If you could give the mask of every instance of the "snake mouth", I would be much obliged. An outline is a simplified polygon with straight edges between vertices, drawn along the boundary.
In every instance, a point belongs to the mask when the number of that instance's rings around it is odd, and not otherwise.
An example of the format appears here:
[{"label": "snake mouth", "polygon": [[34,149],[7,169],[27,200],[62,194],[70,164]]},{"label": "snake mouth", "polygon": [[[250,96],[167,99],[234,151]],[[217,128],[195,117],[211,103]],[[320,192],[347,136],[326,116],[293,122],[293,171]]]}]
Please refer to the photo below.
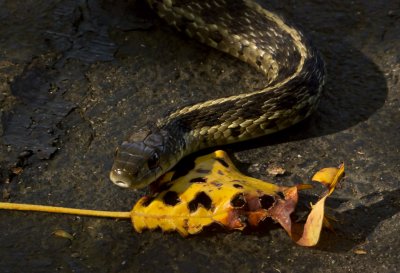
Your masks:
[{"label": "snake mouth", "polygon": [[112,169],[109,176],[111,181],[116,185],[123,188],[127,188],[138,189],[143,188],[150,184],[150,182],[152,182],[156,180],[156,175],[150,175],[153,173],[149,171],[146,173],[140,178],[135,177],[125,170],[116,168],[117,169]]},{"label": "snake mouth", "polygon": [[120,187],[127,188],[128,188],[131,186],[132,182],[132,177],[127,173],[119,169],[115,169],[110,172],[110,180],[116,185]]},{"label": "snake mouth", "polygon": [[114,183],[114,184],[120,187],[125,188],[129,188],[129,184],[127,183],[125,182],[127,181],[117,180],[112,182]]}]

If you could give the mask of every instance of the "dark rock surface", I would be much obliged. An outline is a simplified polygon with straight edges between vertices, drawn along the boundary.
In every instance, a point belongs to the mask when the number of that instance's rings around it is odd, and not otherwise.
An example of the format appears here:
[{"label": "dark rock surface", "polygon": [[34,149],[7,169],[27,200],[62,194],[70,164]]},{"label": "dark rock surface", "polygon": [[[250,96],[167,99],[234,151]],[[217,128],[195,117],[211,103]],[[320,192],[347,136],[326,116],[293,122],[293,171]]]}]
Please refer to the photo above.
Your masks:
[{"label": "dark rock surface", "polygon": [[[324,55],[329,75],[322,101],[318,110],[311,118],[295,127],[270,137],[228,147],[241,170],[253,176],[287,185],[308,181],[313,173],[323,167],[346,163],[347,176],[341,189],[336,191],[327,204],[337,219],[336,234],[324,232],[319,245],[311,249],[295,246],[282,229],[239,232],[208,232],[185,239],[176,234],[163,234],[159,231],[136,234],[128,221],[36,213],[0,211],[0,272],[369,272],[400,272],[400,238],[398,234],[400,218],[400,52],[400,6],[398,1],[273,1],[264,5],[300,25]],[[96,1],[92,0],[24,1],[5,0],[0,2],[0,184],[3,201],[108,210],[128,210],[145,191],[135,192],[118,188],[109,181],[108,176],[115,147],[132,132],[147,121],[155,120],[172,106],[176,106],[244,91],[263,86],[263,78],[245,64],[193,41],[167,27],[140,1]],[[272,164],[284,167],[288,174],[278,178],[269,177],[265,169]],[[51,235],[58,228],[75,235],[72,241]]]}]

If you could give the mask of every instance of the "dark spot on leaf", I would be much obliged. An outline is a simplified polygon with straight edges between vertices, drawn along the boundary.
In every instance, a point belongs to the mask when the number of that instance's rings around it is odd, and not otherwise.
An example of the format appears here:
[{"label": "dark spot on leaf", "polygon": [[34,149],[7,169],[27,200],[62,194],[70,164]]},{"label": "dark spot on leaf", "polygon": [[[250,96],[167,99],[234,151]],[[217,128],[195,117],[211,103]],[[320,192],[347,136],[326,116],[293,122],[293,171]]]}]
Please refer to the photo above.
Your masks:
[{"label": "dark spot on leaf", "polygon": [[156,197],[147,196],[145,200],[142,202],[142,206],[145,207],[147,207],[155,198]]},{"label": "dark spot on leaf", "polygon": [[225,175],[223,174],[225,173],[220,170],[219,169],[217,173],[220,175]]},{"label": "dark spot on leaf", "polygon": [[268,195],[264,195],[259,198],[262,208],[267,209],[271,208],[274,204],[275,203],[275,199],[271,196]]},{"label": "dark spot on leaf", "polygon": [[173,191],[169,191],[163,196],[163,200],[166,205],[174,206],[180,202],[182,202],[181,201],[177,193]]},{"label": "dark spot on leaf", "polygon": [[223,183],[217,181],[213,181],[211,184],[215,186],[219,189],[220,189],[223,184]]},{"label": "dark spot on leaf", "polygon": [[225,167],[228,168],[229,166],[227,162],[222,158],[214,158]]},{"label": "dark spot on leaf", "polygon": [[238,194],[234,197],[233,198],[231,201],[231,205],[235,208],[243,208],[246,203],[246,201],[242,193],[241,193],[239,194]]},{"label": "dark spot on leaf", "polygon": [[189,228],[188,222],[189,220],[188,219],[184,219],[183,222],[182,227],[186,230],[190,229]]},{"label": "dark spot on leaf", "polygon": [[211,199],[205,192],[201,191],[201,192],[197,194],[195,198],[188,203],[188,207],[191,213],[197,210],[199,206],[200,205],[201,205],[206,209],[208,210],[211,209],[212,201]]},{"label": "dark spot on leaf", "polygon": [[194,159],[191,160],[187,159],[188,160],[183,160],[174,168],[175,172],[172,177],[171,180],[173,181],[181,177],[186,175],[188,173],[193,169],[194,169],[195,165]]},{"label": "dark spot on leaf", "polygon": [[190,180],[190,183],[204,183],[208,180],[207,179],[206,177],[196,177],[198,178],[194,178]]},{"label": "dark spot on leaf", "polygon": [[234,184],[233,186],[236,188],[241,188],[239,189],[243,188],[243,186],[239,184]]},{"label": "dark spot on leaf", "polygon": [[210,170],[202,169],[196,169],[197,174],[198,173],[205,174],[209,174],[210,172]]}]

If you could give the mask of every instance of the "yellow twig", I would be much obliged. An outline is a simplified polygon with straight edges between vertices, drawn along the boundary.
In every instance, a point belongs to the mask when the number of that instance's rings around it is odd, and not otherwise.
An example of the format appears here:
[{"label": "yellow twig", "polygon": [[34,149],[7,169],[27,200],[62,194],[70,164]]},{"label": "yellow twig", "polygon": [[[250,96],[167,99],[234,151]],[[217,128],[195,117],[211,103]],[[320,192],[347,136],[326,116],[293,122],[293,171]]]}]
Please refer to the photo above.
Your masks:
[{"label": "yellow twig", "polygon": [[44,212],[55,213],[70,214],[88,216],[100,217],[117,218],[131,218],[131,212],[105,211],[89,210],[83,209],[79,209],[60,207],[51,206],[35,205],[28,204],[12,203],[0,202],[0,209],[14,210],[27,211],[33,211]]}]

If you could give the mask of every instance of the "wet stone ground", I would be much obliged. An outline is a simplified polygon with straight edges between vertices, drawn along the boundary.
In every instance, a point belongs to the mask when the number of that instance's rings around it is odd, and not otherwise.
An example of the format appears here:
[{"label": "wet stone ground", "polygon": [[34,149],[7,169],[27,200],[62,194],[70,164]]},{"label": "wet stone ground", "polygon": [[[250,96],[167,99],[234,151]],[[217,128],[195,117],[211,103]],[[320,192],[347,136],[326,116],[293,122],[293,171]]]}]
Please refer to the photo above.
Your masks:
[{"label": "wet stone ground", "polygon": [[[165,234],[158,231],[136,234],[128,221],[59,215],[0,211],[0,272],[295,272],[400,272],[400,224],[400,124],[400,6],[398,1],[309,1],[260,1],[263,5],[299,24],[312,39],[325,58],[329,75],[320,107],[311,118],[295,127],[272,136],[226,148],[242,171],[253,176],[285,185],[308,181],[314,172],[323,167],[334,166],[344,160],[348,177],[328,202],[330,214],[337,218],[335,233],[324,231],[319,245],[312,249],[295,246],[282,229],[248,230],[244,232],[207,232],[184,239],[175,233]],[[201,45],[170,29],[152,13],[142,1],[81,0],[35,1],[2,0],[0,6],[0,186],[2,201],[41,204],[105,210],[128,210],[145,191],[134,192],[114,186],[108,178],[115,147],[132,132],[145,123],[162,116],[169,108],[215,97],[245,92],[263,85],[263,78],[248,66],[225,55]],[[266,170],[271,165],[281,166],[288,172],[282,177],[271,177]],[[74,235],[73,241],[51,235],[58,228]]]}]

